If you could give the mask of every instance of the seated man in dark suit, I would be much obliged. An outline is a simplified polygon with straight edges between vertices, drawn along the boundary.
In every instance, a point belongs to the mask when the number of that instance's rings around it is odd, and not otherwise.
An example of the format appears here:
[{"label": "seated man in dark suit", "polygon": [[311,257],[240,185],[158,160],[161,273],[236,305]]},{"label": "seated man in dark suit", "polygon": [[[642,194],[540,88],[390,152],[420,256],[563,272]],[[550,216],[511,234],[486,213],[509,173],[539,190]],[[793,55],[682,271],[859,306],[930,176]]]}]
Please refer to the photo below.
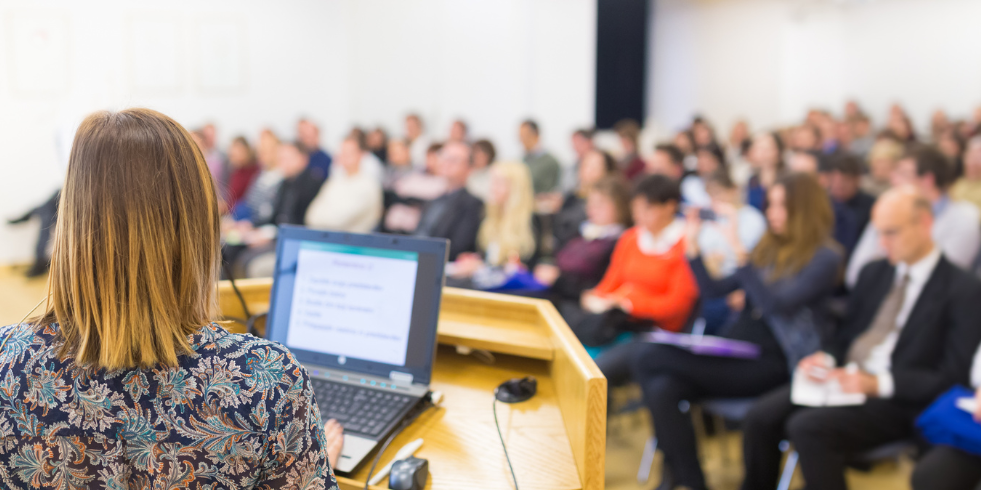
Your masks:
[{"label": "seated man in dark suit", "polygon": [[800,455],[800,464],[809,490],[845,490],[844,470],[847,455],[913,436],[915,416],[940,394],[956,383],[967,384],[972,357],[981,337],[981,281],[948,262],[931,239],[932,213],[930,202],[910,188],[896,188],[882,195],[873,210],[872,220],[889,259],[872,262],[863,269],[849,302],[844,322],[822,351],[803,359],[797,368],[815,381],[836,379],[845,393],[863,393],[867,398],[862,405],[808,408],[792,404],[790,385],[760,398],[744,422],[745,489],[763,489],[776,487],[780,462],[779,441],[788,437]]},{"label": "seated man in dark suit", "polygon": [[277,151],[277,164],[284,177],[273,201],[272,212],[265,217],[253,219],[252,223],[243,223],[235,229],[236,240],[227,240],[223,250],[223,258],[232,268],[232,273],[237,277],[255,277],[249,270],[250,264],[258,257],[269,254],[275,250],[275,240],[279,224],[303,225],[307,210],[321,188],[323,181],[309,165],[309,157],[302,149],[300,143],[287,142],[281,144]]},{"label": "seated man in dark suit", "polygon": [[442,196],[428,203],[421,216],[415,234],[419,236],[445,238],[450,239],[449,260],[453,261],[463,252],[476,252],[476,238],[483,216],[483,202],[468,192],[466,186],[471,170],[471,147],[466,143],[454,141],[446,143],[439,153],[438,175],[447,181],[447,192]]}]

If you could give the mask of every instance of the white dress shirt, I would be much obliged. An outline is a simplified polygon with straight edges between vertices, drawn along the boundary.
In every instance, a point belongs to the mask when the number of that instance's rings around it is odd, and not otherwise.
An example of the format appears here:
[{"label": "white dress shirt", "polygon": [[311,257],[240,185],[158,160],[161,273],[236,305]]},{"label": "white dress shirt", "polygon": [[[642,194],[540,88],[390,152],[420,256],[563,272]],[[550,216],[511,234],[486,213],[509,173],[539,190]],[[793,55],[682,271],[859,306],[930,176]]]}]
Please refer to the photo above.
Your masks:
[{"label": "white dress shirt", "polygon": [[974,388],[981,388],[981,345],[979,348],[974,358],[973,362],[973,366],[971,374],[971,383]]},{"label": "white dress shirt", "polygon": [[907,274],[909,278],[904,295],[904,300],[896,319],[896,328],[888,334],[884,340],[870,350],[868,359],[863,363],[862,368],[867,372],[878,377],[879,398],[892,398],[895,388],[894,381],[891,371],[891,358],[900,334],[924,287],[931,276],[941,256],[941,251],[936,245],[929,254],[912,265],[901,263],[896,265],[894,280],[898,281]]}]

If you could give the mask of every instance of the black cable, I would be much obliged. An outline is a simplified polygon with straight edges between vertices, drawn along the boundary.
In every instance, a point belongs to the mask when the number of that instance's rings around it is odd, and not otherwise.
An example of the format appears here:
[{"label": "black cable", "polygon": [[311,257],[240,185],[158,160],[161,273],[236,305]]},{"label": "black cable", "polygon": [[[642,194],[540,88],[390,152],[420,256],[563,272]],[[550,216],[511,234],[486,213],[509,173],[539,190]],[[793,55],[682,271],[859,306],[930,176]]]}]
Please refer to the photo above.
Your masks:
[{"label": "black cable", "polygon": [[381,457],[396,437],[406,428],[420,416],[430,407],[435,407],[435,404],[431,403],[431,391],[425,397],[422,403],[413,414],[404,418],[402,422],[389,436],[376,454],[365,480],[364,490],[369,490],[369,482]]},{"label": "black cable", "polygon": [[494,419],[497,430],[502,446],[514,483],[515,490],[518,490],[518,486],[515,473],[507,451],[506,445],[503,436],[499,423],[496,409],[497,399],[496,396],[493,401],[493,405],[492,409],[494,414]]},{"label": "black cable", "polygon": [[232,287],[234,292],[240,301],[242,307],[246,317],[251,319],[252,317],[245,300],[244,297],[238,288],[234,278],[228,265],[223,259],[222,261],[222,266],[225,272]]}]

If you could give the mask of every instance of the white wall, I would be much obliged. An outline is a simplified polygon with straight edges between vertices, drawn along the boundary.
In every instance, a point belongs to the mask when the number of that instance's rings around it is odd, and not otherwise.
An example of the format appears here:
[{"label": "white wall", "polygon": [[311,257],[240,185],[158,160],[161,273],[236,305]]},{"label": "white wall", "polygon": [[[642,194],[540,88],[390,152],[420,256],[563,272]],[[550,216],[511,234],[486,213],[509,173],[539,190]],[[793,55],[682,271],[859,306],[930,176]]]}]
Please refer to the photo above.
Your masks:
[{"label": "white wall", "polygon": [[889,105],[899,101],[907,108],[919,128],[926,129],[931,112],[941,107],[954,116],[965,117],[981,100],[981,31],[976,24],[981,15],[981,2],[974,0],[799,0],[651,0],[656,3],[653,17],[648,116],[659,128],[674,130],[688,121],[694,112],[704,113],[725,131],[736,118],[747,117],[755,129],[800,121],[808,107],[822,107],[839,113],[847,99],[857,99],[876,121],[882,123]]},{"label": "white wall", "polygon": [[[546,144],[568,161],[568,136],[575,127],[591,124],[594,106],[595,0],[369,0],[230,0],[147,2],[104,0],[86,2],[5,0],[0,1],[0,206],[0,218],[13,216],[48,197],[63,177],[54,146],[56,129],[69,128],[90,110],[144,106],[163,111],[190,128],[213,120],[223,142],[240,133],[253,136],[266,125],[292,139],[295,119],[303,114],[320,123],[329,150],[353,124],[384,124],[392,134],[402,134],[402,118],[408,111],[420,111],[434,135],[443,136],[452,118],[465,117],[477,137],[491,136],[505,158],[518,157],[517,124],[524,117],[535,117],[541,123]],[[240,87],[233,90],[208,90],[201,85],[200,26],[214,20],[241,25],[244,73]],[[38,90],[23,90],[23,60],[15,60],[16,23],[35,22],[54,27],[65,40],[65,67],[41,67],[59,75],[63,82],[37,84]],[[161,64],[172,58],[176,69],[160,78],[173,78],[173,87],[160,90],[139,89],[134,73],[140,65],[133,55],[134,28],[161,20],[177,27],[172,37],[177,51],[162,53]],[[0,263],[29,261],[36,229],[32,226],[10,227],[0,223]]]}]

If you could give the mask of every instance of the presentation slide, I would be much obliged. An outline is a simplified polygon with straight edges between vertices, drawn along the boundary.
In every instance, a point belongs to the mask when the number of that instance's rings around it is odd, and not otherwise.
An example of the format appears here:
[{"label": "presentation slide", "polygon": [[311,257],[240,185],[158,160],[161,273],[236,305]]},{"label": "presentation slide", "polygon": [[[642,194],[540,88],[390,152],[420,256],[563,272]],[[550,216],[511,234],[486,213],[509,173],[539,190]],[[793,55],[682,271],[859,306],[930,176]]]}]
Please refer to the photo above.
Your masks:
[{"label": "presentation slide", "polygon": [[300,246],[287,341],[289,347],[401,366],[405,363],[418,264],[418,253],[310,242],[303,242]]}]

